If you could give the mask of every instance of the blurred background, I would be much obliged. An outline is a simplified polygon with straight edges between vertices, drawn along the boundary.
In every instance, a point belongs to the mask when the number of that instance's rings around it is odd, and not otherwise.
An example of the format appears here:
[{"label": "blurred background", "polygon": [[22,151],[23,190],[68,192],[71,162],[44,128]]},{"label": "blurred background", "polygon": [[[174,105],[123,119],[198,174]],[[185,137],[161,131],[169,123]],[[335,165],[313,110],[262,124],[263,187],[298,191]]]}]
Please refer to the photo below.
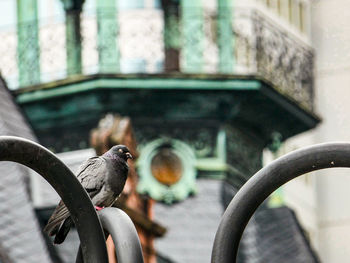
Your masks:
[{"label": "blurred background", "polygon": [[[132,163],[128,180],[122,195],[115,204],[130,216],[138,230],[146,263],[209,262],[215,233],[224,210],[240,187],[259,169],[281,155],[304,146],[330,141],[350,141],[348,129],[350,71],[350,2],[343,0],[39,0],[0,0],[0,135],[16,135],[36,141],[53,151],[74,171],[85,159],[104,152],[115,144],[126,144],[136,158]],[[346,238],[350,232],[349,184],[350,178],[346,169],[332,169],[305,175],[290,182],[271,195],[256,212],[244,232],[238,258],[239,263],[288,262],[346,262],[350,260],[350,252]],[[63,245],[53,246],[51,240],[41,231],[59,200],[57,193],[37,174],[21,166],[5,162],[0,165],[0,262],[74,262],[79,242],[76,230],[72,230]]]}]

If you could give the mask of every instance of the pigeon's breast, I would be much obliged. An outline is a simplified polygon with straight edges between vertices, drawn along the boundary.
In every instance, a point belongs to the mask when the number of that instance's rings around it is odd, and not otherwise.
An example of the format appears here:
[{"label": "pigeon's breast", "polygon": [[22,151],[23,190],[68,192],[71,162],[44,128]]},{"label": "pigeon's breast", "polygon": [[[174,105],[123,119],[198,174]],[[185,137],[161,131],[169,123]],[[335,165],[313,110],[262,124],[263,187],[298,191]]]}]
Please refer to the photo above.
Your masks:
[{"label": "pigeon's breast", "polygon": [[109,169],[109,173],[107,179],[107,189],[114,192],[116,196],[119,196],[123,189],[127,178],[128,172],[128,166],[125,161],[121,162],[122,161],[116,161],[110,164],[113,165],[113,169]]},{"label": "pigeon's breast", "polygon": [[109,189],[106,189],[106,187],[103,187],[99,193],[95,196],[93,197],[92,201],[95,206],[106,207],[108,207],[112,205],[117,197],[120,195],[115,192]]}]

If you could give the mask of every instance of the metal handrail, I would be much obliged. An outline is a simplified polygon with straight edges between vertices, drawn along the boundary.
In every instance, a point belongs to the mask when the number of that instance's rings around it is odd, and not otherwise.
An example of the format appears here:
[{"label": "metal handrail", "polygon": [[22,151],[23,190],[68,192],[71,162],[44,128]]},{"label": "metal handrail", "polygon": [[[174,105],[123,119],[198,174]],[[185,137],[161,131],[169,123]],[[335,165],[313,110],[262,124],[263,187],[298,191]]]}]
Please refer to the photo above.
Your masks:
[{"label": "metal handrail", "polygon": [[139,238],[135,227],[133,223],[129,217],[125,212],[120,209],[116,208],[105,208],[98,212],[101,222],[102,226],[105,231],[111,235],[114,243],[118,262],[121,263],[126,263],[130,262],[137,263],[144,263],[143,259],[142,250]]},{"label": "metal handrail", "polygon": [[106,246],[102,229],[99,219],[88,195],[70,169],[51,152],[42,146],[29,140],[18,137],[10,136],[0,136],[0,161],[11,161],[19,163],[28,167],[40,174],[43,178],[47,180],[60,196],[67,207],[76,226],[81,242],[84,262],[89,263],[107,263],[108,261]]},{"label": "metal handrail", "polygon": [[346,167],[350,168],[350,143],[325,143],[303,148],[292,152],[279,158],[260,170],[244,184],[232,200],[224,213],[214,240],[211,263],[235,263],[237,255],[239,243],[245,228],[253,214],[260,204],[274,191],[287,182],[303,174],[317,170],[336,167]]},{"label": "metal handrail", "polygon": [[[0,161],[13,161],[24,165],[34,170],[47,180],[61,197],[68,209],[77,228],[81,243],[82,252],[85,263],[107,263],[108,259],[105,241],[101,225],[112,237],[115,244],[118,262],[130,262],[143,263],[142,250],[135,227],[129,217],[121,209],[111,208],[106,208],[99,212],[98,217],[89,197],[75,176],[55,155],[45,148],[31,141],[22,138],[10,136],[0,136]],[[236,262],[238,248],[244,229],[258,206],[275,190],[290,180],[306,173],[321,169],[337,167],[350,167],[350,143],[326,143],[300,149],[279,158],[263,168],[247,181],[234,197],[225,212],[222,219],[215,237],[211,259],[211,263],[229,263]]]},{"label": "metal handrail", "polygon": [[[107,239],[109,233],[112,237],[113,241],[115,245],[115,250],[118,263],[144,263],[141,245],[136,229],[131,219],[125,212],[120,209],[112,207],[101,209],[98,213],[102,226],[105,231],[105,238]],[[81,252],[80,247],[77,256],[76,263],[80,263],[84,262],[81,257]]]}]

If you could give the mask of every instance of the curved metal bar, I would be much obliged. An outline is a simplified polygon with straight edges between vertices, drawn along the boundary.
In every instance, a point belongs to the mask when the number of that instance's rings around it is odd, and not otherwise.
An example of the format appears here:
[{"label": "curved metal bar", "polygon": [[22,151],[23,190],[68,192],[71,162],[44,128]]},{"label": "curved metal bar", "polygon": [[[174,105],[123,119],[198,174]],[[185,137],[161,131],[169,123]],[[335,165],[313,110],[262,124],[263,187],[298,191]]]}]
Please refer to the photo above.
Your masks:
[{"label": "curved metal bar", "polygon": [[112,237],[115,247],[118,263],[127,263],[131,262],[136,263],[144,263],[143,259],[142,250],[139,238],[135,227],[133,223],[129,217],[125,212],[120,209],[110,207],[112,208],[105,208],[99,211],[99,215],[102,225],[105,231],[109,233]]},{"label": "curved metal bar", "polygon": [[[131,262],[136,263],[143,263],[143,257],[141,245],[138,236],[136,229],[133,223],[129,217],[125,212],[120,209],[112,207],[102,209],[98,212],[101,222],[102,226],[105,231],[106,240],[109,234],[112,236],[113,241],[115,245],[116,254],[118,263],[127,263]],[[81,250],[80,247],[76,259],[76,263],[80,263],[84,262],[81,256]]]},{"label": "curved metal bar", "polygon": [[341,167],[350,167],[350,143],[326,143],[304,148],[290,153],[281,157],[259,171],[245,183],[232,200],[224,214],[215,237],[212,253],[211,263],[229,263],[236,262],[236,258],[239,244],[244,229],[255,211],[262,202],[275,190],[290,180],[309,172],[326,168]]},{"label": "curved metal bar", "polygon": [[61,197],[68,209],[77,228],[82,245],[83,256],[86,263],[108,263],[107,252],[104,237],[99,219],[89,197],[77,179],[67,166],[62,162],[52,153],[41,145],[22,138],[10,136],[0,136],[0,161],[13,161],[24,165],[34,170],[46,179]]}]

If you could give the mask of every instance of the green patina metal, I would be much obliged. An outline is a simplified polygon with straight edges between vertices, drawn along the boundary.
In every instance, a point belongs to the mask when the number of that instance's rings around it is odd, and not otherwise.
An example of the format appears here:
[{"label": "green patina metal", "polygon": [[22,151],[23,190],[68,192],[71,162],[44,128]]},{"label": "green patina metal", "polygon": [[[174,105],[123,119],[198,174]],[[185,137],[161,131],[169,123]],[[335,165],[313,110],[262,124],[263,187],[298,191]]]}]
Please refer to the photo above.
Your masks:
[{"label": "green patina metal", "polygon": [[80,16],[84,0],[60,0],[62,1],[66,16],[66,45],[67,67],[67,76],[79,74],[82,72],[82,52],[81,33]]},{"label": "green patina metal", "polygon": [[229,166],[226,161],[227,150],[226,139],[226,133],[224,129],[220,128],[217,134],[216,143],[216,147],[215,156],[208,158],[198,158],[196,164],[196,169],[200,172],[205,173],[201,177],[209,178],[214,179],[224,179],[229,171]]},{"label": "green patina metal", "polygon": [[[82,76],[80,21],[79,17],[84,0],[61,0],[66,11],[67,66],[69,75],[75,75],[61,81],[39,85],[16,91],[17,100],[29,118],[34,130],[45,145],[50,146],[59,151],[78,149],[88,144],[89,132],[106,113],[115,112],[132,118],[141,150],[138,165],[140,180],[138,192],[149,194],[152,198],[169,203],[182,200],[196,192],[196,177],[224,179],[239,187],[261,167],[261,152],[271,141],[271,134],[276,131],[285,139],[315,126],[318,119],[278,92],[267,82],[252,76],[230,76],[234,66],[234,40],[232,28],[232,0],[218,0],[218,21],[219,69],[222,75],[191,74],[137,74],[133,75],[105,74]],[[164,36],[166,49],[174,49],[177,53],[181,47],[181,65],[183,73],[201,72],[203,65],[204,39],[204,19],[201,0],[181,0],[181,28],[178,14],[168,15],[165,20]],[[99,65],[100,73],[111,73],[119,70],[119,55],[116,42],[117,22],[114,0],[98,0],[97,5]],[[160,146],[170,144],[184,167],[182,177],[173,184],[167,185],[157,180],[152,174],[150,165]],[[272,137],[273,146],[277,147],[279,142],[276,137]]]},{"label": "green patina metal", "polygon": [[176,11],[171,9],[169,10],[164,10],[168,13],[165,14],[164,29],[164,45],[166,49],[171,48],[176,49],[180,49],[181,45],[180,24],[179,18]]},{"label": "green patina metal", "polygon": [[269,150],[276,155],[277,152],[280,148],[282,144],[283,139],[282,135],[278,132],[273,132],[271,135],[271,142],[268,146]]},{"label": "green patina metal", "polygon": [[182,45],[181,62],[181,66],[182,72],[189,73],[197,73],[201,72],[203,67],[204,37],[204,33],[203,24],[204,22],[202,6],[202,0],[183,0],[180,2],[181,10],[182,34]]},{"label": "green patina metal", "polygon": [[26,86],[36,84],[40,82],[40,53],[38,39],[38,19],[37,0],[17,0],[17,37],[18,41],[17,50],[17,60],[19,71],[19,86]]},{"label": "green patina metal", "polygon": [[119,54],[116,41],[118,28],[117,15],[116,4],[115,0],[100,0],[96,2],[97,6],[97,14],[98,36],[98,41],[99,67],[99,72],[104,73],[114,73],[119,71]]},{"label": "green patina metal", "polygon": [[222,73],[232,73],[234,65],[234,38],[232,22],[232,16],[233,12],[232,5],[233,7],[232,0],[218,0],[218,36],[219,58],[219,71]]},{"label": "green patina metal", "polygon": [[[140,155],[138,166],[140,178],[138,189],[140,193],[149,195],[155,199],[170,203],[183,200],[196,192],[196,178],[208,178],[218,180],[225,180],[238,188],[261,167],[262,150],[272,142],[278,147],[279,138],[285,139],[315,126],[319,120],[284,97],[263,81],[252,77],[242,77],[222,75],[178,75],[174,74],[160,75],[122,75],[100,74],[86,77],[77,76],[69,80],[17,90],[17,99],[30,121],[37,135],[43,144],[58,152],[79,149],[88,145],[90,131],[106,113],[113,112],[132,118],[136,139],[139,143]],[[161,180],[151,168],[152,161],[162,147],[172,146],[172,150],[180,158],[183,169],[181,176],[172,181]],[[278,203],[277,199],[270,202]]]},{"label": "green patina metal", "polygon": [[180,71],[179,58],[180,50],[182,45],[181,42],[181,36],[179,6],[179,2],[175,1],[163,0],[162,2],[162,6],[164,18],[164,28],[163,32],[164,46],[165,55],[164,64],[164,71],[168,72]]},{"label": "green patina metal", "polygon": [[[41,138],[49,137],[57,131],[68,130],[67,134],[56,134],[55,138],[62,137],[59,141],[75,141],[72,130],[78,127],[87,131],[93,128],[101,117],[108,112],[117,112],[131,117],[134,121],[140,119],[148,119],[147,123],[158,121],[162,122],[191,121],[200,120],[204,122],[217,120],[217,128],[228,122],[234,122],[234,127],[246,127],[261,140],[264,147],[271,143],[271,135],[278,131],[284,140],[292,136],[315,126],[319,120],[315,115],[306,111],[276,91],[265,82],[253,77],[244,77],[221,75],[181,75],[177,74],[141,75],[124,75],[100,74],[92,76],[79,76],[61,81],[20,89],[16,91],[17,100],[29,118],[34,129]],[[253,165],[242,160],[229,166],[225,166],[225,162],[220,160],[235,160],[235,152],[240,152],[249,143],[242,140],[245,134],[237,132],[236,136],[232,135],[233,128],[222,127],[225,131],[219,132],[216,151],[218,159],[205,160],[196,164],[198,169],[205,172],[207,164],[221,171],[242,165],[253,168],[259,168],[258,161]],[[202,147],[207,139],[207,132],[198,131],[197,135],[186,143],[200,139],[198,143],[202,146],[195,151],[199,159],[208,158],[207,154],[210,148]],[[229,133],[226,139],[235,138],[229,145],[242,145],[242,147],[232,148],[229,155],[222,150],[225,146],[225,134]],[[248,160],[260,160],[258,156],[253,155],[254,150],[247,152]],[[81,131],[76,131],[77,141],[81,141]],[[58,140],[50,140],[47,146]],[[79,149],[77,145],[70,149]],[[86,136],[84,140],[88,140],[88,132]],[[142,131],[144,126],[139,126]],[[240,173],[245,174],[251,171]]]},{"label": "green patina metal", "polygon": [[[142,194],[149,194],[153,199],[170,204],[174,202],[183,200],[196,192],[196,171],[195,167],[196,159],[193,149],[185,143],[178,140],[167,138],[160,138],[149,143],[141,149],[137,165],[140,178],[137,188],[138,192]],[[182,175],[179,181],[172,185],[168,186],[161,183],[152,175],[151,166],[152,160],[157,153],[159,148],[164,144],[171,145],[172,151],[180,158],[183,169]]]},{"label": "green patina metal", "polygon": [[227,158],[226,153],[226,133],[224,128],[221,128],[219,131],[217,138],[217,154],[218,158],[224,162],[226,162]]},{"label": "green patina metal", "polygon": [[82,50],[81,44],[80,25],[80,21],[79,14],[74,10],[67,10],[66,13],[66,43],[67,65],[67,76],[71,75],[80,74],[82,71],[82,61],[81,48]]},{"label": "green patina metal", "polygon": [[40,88],[32,92],[27,92],[24,90],[18,90],[19,94],[17,97],[18,103],[26,103],[65,95],[69,95],[77,93],[100,89],[157,89],[168,90],[177,89],[210,90],[258,90],[261,86],[261,82],[257,80],[233,79],[221,79],[181,78],[162,78],[156,77],[140,78],[126,78],[124,75],[124,78],[100,78],[86,79],[86,81],[75,82],[71,83],[67,82],[58,87],[55,85],[41,85]]},{"label": "green patina metal", "polygon": [[62,3],[65,10],[82,9],[82,5],[83,5],[85,0],[60,0]]},{"label": "green patina metal", "polygon": [[219,176],[228,171],[228,165],[226,162],[226,157],[227,151],[226,146],[226,131],[222,128],[220,128],[217,134],[216,145],[215,157],[207,158],[201,158],[197,159],[196,166],[197,169],[201,171],[213,172],[215,178],[219,175]]},{"label": "green patina metal", "polygon": [[[210,155],[211,148],[207,140],[200,151],[192,147],[197,143],[192,140],[190,145],[180,139],[185,139],[186,135],[179,139],[164,137],[148,142],[145,146],[141,145],[141,154],[137,164],[140,180],[138,187],[138,191],[142,194],[149,194],[153,199],[166,202],[170,204],[175,201],[182,201],[190,195],[196,193],[196,177],[215,179],[220,180],[225,179],[228,172],[229,165],[226,162],[226,137],[224,129],[220,129],[217,135],[216,150],[214,156],[210,157],[204,157]],[[169,186],[160,183],[153,175],[151,169],[151,164],[152,160],[162,145],[171,145],[174,151],[181,158],[183,169],[183,174],[181,178],[176,184]],[[199,137],[202,131],[198,130],[198,135]]]}]

